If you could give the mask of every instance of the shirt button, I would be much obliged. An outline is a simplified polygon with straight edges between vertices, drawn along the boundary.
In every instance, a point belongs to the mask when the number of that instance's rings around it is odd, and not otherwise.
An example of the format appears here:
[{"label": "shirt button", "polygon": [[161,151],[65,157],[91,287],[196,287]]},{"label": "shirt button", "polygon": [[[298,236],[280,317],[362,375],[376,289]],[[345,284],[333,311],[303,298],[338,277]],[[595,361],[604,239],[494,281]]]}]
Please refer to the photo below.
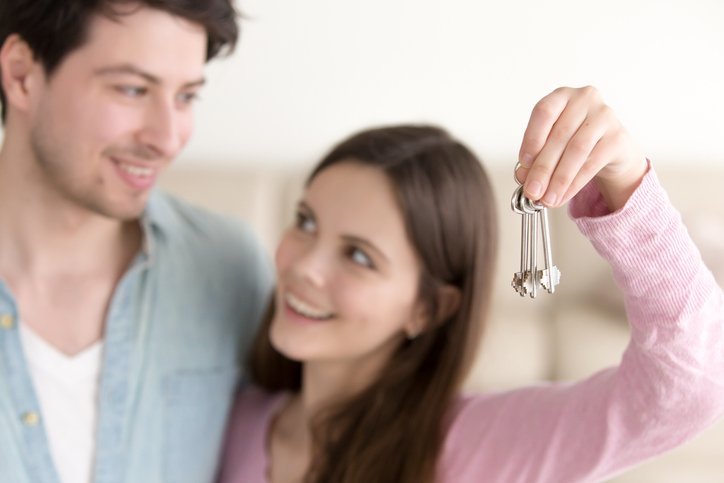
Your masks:
[{"label": "shirt button", "polygon": [[27,426],[37,426],[39,422],[40,418],[38,413],[33,411],[31,411],[23,414],[21,419],[23,423]]},{"label": "shirt button", "polygon": [[0,315],[0,326],[4,329],[10,329],[14,326],[13,322],[14,322],[12,315],[8,314],[2,314],[4,315]]}]

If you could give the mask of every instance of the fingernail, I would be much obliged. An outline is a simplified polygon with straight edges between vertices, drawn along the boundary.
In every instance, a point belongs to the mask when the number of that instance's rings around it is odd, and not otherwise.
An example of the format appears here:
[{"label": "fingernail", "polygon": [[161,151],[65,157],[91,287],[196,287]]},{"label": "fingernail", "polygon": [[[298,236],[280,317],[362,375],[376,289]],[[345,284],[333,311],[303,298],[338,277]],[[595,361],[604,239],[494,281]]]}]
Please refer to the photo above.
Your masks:
[{"label": "fingernail", "polygon": [[526,153],[522,155],[520,162],[522,167],[528,168],[530,167],[533,160],[533,156],[530,154]]},{"label": "fingernail", "polygon": [[542,189],[541,184],[537,181],[533,181],[528,184],[526,191],[532,200],[538,200],[542,193],[541,194]]},{"label": "fingernail", "polygon": [[557,201],[557,197],[556,193],[548,191],[543,199],[543,203],[548,206],[555,206],[555,205]]}]

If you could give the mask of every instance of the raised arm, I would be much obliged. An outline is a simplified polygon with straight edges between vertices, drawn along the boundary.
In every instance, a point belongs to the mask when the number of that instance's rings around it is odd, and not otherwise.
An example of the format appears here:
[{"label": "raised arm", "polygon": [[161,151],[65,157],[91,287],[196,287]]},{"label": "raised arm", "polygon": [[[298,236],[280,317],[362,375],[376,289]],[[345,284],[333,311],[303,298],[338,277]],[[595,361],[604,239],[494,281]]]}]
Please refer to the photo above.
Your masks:
[{"label": "raised arm", "polygon": [[540,199],[549,206],[558,206],[570,200],[569,212],[603,258],[611,264],[618,284],[624,292],[632,336],[619,366],[607,369],[577,383],[526,388],[501,394],[474,396],[461,402],[448,435],[440,468],[442,481],[471,482],[596,482],[687,441],[713,423],[724,410],[724,295],[700,257],[677,213],[658,181],[655,173],[595,90],[561,88],[536,104],[521,149],[519,176],[531,198]]}]

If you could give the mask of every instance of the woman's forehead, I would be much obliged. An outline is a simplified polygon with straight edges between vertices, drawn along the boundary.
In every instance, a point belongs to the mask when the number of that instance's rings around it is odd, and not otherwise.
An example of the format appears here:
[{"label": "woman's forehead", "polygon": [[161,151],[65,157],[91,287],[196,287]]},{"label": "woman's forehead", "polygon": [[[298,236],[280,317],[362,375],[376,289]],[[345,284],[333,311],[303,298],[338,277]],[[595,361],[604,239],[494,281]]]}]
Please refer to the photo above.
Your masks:
[{"label": "woman's forehead", "polygon": [[396,253],[402,250],[413,250],[407,236],[406,225],[393,183],[381,169],[355,162],[343,162],[324,169],[310,182],[303,196],[303,202],[313,211],[320,230],[333,233],[340,236],[352,236],[369,239],[381,249]]}]

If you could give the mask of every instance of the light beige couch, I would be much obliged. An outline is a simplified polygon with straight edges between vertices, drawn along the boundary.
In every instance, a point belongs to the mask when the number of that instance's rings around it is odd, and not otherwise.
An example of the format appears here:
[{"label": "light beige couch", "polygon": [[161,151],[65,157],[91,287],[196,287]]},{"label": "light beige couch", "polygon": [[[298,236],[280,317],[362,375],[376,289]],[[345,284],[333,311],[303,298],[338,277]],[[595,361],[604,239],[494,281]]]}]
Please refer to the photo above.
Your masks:
[{"label": "light beige couch", "polygon": [[[520,236],[520,217],[510,212],[510,197],[515,186],[512,177],[512,166],[496,164],[489,171],[495,186],[501,225],[501,254],[497,272],[496,295],[489,326],[484,338],[482,351],[467,384],[469,389],[479,391],[501,389],[550,380],[567,380],[583,378],[600,369],[617,363],[628,341],[628,329],[620,297],[609,270],[568,218],[565,209],[552,210],[551,227],[554,258],[562,273],[562,281],[555,295],[541,294],[535,300],[518,297],[509,284],[519,264]],[[293,207],[299,195],[306,170],[257,167],[223,168],[200,168],[177,166],[166,173],[161,181],[162,187],[200,205],[247,220],[253,227],[271,254],[282,230],[291,220]],[[656,166],[657,173],[683,217],[709,265],[723,283],[724,274],[724,167]],[[724,482],[724,421],[689,444],[611,480],[620,483]],[[676,277],[676,273],[662,273],[661,276]]]}]

